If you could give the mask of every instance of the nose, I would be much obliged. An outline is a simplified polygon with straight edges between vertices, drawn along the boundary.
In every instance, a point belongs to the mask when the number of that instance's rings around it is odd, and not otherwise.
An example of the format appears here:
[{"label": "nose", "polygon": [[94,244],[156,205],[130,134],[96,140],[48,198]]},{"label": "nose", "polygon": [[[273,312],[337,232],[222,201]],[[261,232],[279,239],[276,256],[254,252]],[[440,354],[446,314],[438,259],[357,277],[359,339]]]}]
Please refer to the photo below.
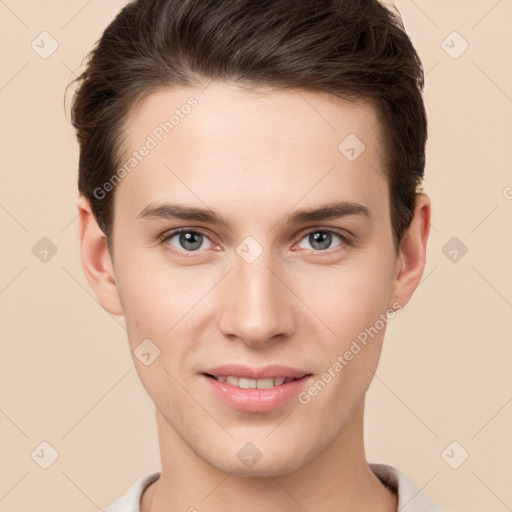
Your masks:
[{"label": "nose", "polygon": [[235,254],[234,261],[234,267],[224,281],[222,290],[218,291],[224,296],[221,300],[220,327],[221,332],[227,337],[240,340],[252,347],[259,347],[290,336],[296,325],[295,305],[293,292],[286,286],[286,279],[283,272],[282,266],[278,267],[264,251],[256,261],[249,263]]}]

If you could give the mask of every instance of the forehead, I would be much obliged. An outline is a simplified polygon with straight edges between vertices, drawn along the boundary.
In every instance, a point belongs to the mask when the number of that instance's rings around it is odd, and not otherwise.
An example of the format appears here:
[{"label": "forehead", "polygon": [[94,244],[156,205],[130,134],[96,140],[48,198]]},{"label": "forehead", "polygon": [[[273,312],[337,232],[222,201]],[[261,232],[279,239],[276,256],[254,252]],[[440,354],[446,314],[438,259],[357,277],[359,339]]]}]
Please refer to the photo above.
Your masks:
[{"label": "forehead", "polygon": [[[251,92],[230,84],[213,82],[204,89],[188,87],[162,89],[151,94],[138,104],[126,121],[125,148],[122,161],[128,171],[115,192],[124,196],[127,202],[141,208],[150,200],[165,200],[168,196],[183,195],[197,203],[198,199],[213,201],[211,193],[215,192],[215,202],[222,202],[224,197],[262,206],[265,197],[298,198],[307,193],[311,199],[337,190],[358,196],[359,201],[371,201],[371,196],[386,190],[382,164],[380,132],[375,112],[371,106],[363,102],[349,102],[326,93],[298,90],[258,89]],[[234,191],[245,196],[232,197]],[[130,158],[133,166],[126,165]]]},{"label": "forehead", "polygon": [[[230,138],[244,136],[253,135],[253,142],[274,146],[282,143],[300,145],[317,142],[323,138],[328,143],[350,133],[357,132],[362,136],[367,136],[378,124],[373,107],[366,101],[349,101],[321,91],[308,91],[297,89],[282,89],[265,88],[249,89],[229,83],[215,81],[203,88],[193,87],[182,87],[162,88],[150,94],[137,104],[124,124],[128,127],[127,142],[131,143],[149,133],[159,140],[172,132],[177,136],[184,131],[182,126],[189,126],[204,141],[214,139],[220,135],[228,144]],[[378,129],[372,134],[378,137]]]}]

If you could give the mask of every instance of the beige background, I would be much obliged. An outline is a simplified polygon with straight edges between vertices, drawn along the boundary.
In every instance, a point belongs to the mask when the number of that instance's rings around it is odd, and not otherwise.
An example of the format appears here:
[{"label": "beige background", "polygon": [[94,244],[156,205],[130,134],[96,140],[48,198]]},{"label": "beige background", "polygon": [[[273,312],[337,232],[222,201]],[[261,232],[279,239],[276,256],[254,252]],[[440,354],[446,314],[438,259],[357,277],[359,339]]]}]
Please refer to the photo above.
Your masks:
[{"label": "beige background", "polygon": [[[1,170],[0,215],[3,255],[0,277],[1,335],[0,386],[0,511],[23,512],[96,511],[114,501],[141,475],[160,468],[152,404],[138,381],[129,352],[122,318],[111,317],[98,305],[83,275],[78,251],[76,212],[77,146],[63,104],[64,87],[79,70],[84,56],[124,2],[92,0],[52,1],[0,0],[1,73],[0,77],[1,139]],[[512,392],[510,367],[512,351],[512,230],[512,133],[511,0],[398,0],[397,4],[427,70],[426,100],[430,122],[426,189],[433,201],[432,229],[424,278],[411,304],[390,324],[381,362],[368,396],[366,436],[368,460],[396,465],[433,499],[462,512],[503,512],[512,508]],[[30,46],[46,30],[58,43],[58,49],[44,60]],[[44,440],[58,452],[58,459],[46,470],[37,465],[44,459],[32,454]],[[43,263],[31,250],[42,237],[48,237],[58,250]],[[468,249],[465,255],[455,246],[442,249],[453,236]],[[465,449],[470,457],[456,470],[447,465],[459,461]],[[440,454],[454,441],[460,444],[444,458]],[[456,59],[465,42],[451,32],[457,31],[470,47]]]}]

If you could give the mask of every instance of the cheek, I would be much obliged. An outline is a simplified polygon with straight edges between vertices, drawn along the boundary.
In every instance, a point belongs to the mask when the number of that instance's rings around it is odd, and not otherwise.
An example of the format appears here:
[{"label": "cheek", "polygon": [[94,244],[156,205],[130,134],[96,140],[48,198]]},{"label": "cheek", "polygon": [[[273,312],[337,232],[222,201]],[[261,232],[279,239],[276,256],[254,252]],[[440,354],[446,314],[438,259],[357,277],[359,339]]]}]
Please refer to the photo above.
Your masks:
[{"label": "cheek", "polygon": [[173,267],[164,261],[155,261],[146,254],[142,253],[139,258],[132,256],[126,266],[119,265],[123,268],[118,277],[119,291],[124,309],[130,347],[133,352],[143,339],[151,339],[160,350],[160,356],[155,362],[155,366],[164,365],[167,369],[179,368],[187,357],[197,349],[195,340],[201,337],[193,335],[200,318],[206,314],[203,306],[207,303],[203,299],[207,296],[212,284],[219,278],[213,269],[200,271],[197,267]]},{"label": "cheek", "polygon": [[346,341],[356,336],[367,327],[373,325],[388,308],[392,290],[392,263],[383,261],[376,258],[366,258],[352,264],[326,270],[324,276],[312,276],[308,286],[312,309],[323,319],[335,333],[335,338]]},{"label": "cheek", "polygon": [[123,307],[131,348],[145,338],[158,340],[163,339],[165,333],[172,327],[176,308],[174,303],[179,299],[165,270],[157,271],[151,264],[142,257],[138,258],[133,253],[130,258],[123,259],[119,258],[116,274],[118,289]]},{"label": "cheek", "polygon": [[[177,369],[181,367],[183,359],[193,347],[187,342],[186,330],[188,317],[187,313],[197,300],[196,295],[205,292],[194,287],[191,275],[179,269],[175,269],[155,263],[147,254],[142,253],[138,256],[132,252],[131,258],[119,262],[119,266],[123,270],[117,274],[120,295],[123,303],[129,344],[136,370],[145,389],[162,411],[174,407],[183,390],[175,379],[179,377]],[[151,361],[146,366],[143,354],[149,352]],[[177,408],[174,413],[179,413]]]},{"label": "cheek", "polygon": [[[341,267],[326,274],[325,285],[321,287],[317,286],[312,298],[315,302],[318,315],[335,333],[323,338],[325,370],[326,390],[321,392],[322,396],[313,407],[322,407],[329,403],[341,411],[354,406],[369,386],[379,361],[387,322],[386,314],[392,289],[392,258],[368,257],[345,267]],[[321,382],[317,387],[323,390]],[[311,390],[313,394],[319,391]]]},{"label": "cheek", "polygon": [[322,338],[323,360],[325,365],[316,382],[299,397],[302,403],[308,406],[312,416],[322,417],[322,413],[327,407],[333,414],[333,422],[330,426],[333,433],[347,420],[368,389],[378,365],[387,322],[386,314],[390,288],[390,282],[385,277],[385,270],[376,264],[373,271],[366,268],[366,272],[355,272],[353,268],[337,273],[337,279],[330,282],[329,286],[323,289],[324,293],[316,293],[315,299],[320,308],[318,314],[335,333]]},{"label": "cheek", "polygon": [[[141,325],[148,324],[154,325],[154,321],[159,318],[169,324],[177,313],[176,305],[180,303],[183,292],[187,290],[185,283],[187,276],[180,270],[158,262],[151,253],[159,249],[151,249],[146,251],[132,251],[128,257],[119,256],[116,268],[116,275],[118,283],[118,287],[127,320]],[[189,285],[193,283],[189,281]]]}]

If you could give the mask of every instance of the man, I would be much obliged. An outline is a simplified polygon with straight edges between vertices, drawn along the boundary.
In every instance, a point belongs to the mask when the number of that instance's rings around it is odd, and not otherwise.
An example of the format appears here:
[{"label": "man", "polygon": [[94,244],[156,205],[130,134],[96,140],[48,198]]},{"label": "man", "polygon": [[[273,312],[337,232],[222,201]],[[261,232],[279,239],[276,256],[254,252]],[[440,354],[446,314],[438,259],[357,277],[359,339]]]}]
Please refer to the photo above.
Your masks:
[{"label": "man", "polygon": [[155,404],[162,470],[142,477],[107,511],[345,511],[446,511],[433,502],[394,466],[367,463],[363,440],[364,398],[379,361],[386,325],[409,301],[422,276],[429,230],[430,200],[420,189],[425,164],[426,118],[422,97],[423,77],[421,63],[397,16],[375,0],[270,1],[140,0],[127,5],[105,31],[79,80],[72,111],[80,147],[79,180],[80,245],[84,272],[104,308],[112,314],[125,316],[130,348],[140,380]]}]

